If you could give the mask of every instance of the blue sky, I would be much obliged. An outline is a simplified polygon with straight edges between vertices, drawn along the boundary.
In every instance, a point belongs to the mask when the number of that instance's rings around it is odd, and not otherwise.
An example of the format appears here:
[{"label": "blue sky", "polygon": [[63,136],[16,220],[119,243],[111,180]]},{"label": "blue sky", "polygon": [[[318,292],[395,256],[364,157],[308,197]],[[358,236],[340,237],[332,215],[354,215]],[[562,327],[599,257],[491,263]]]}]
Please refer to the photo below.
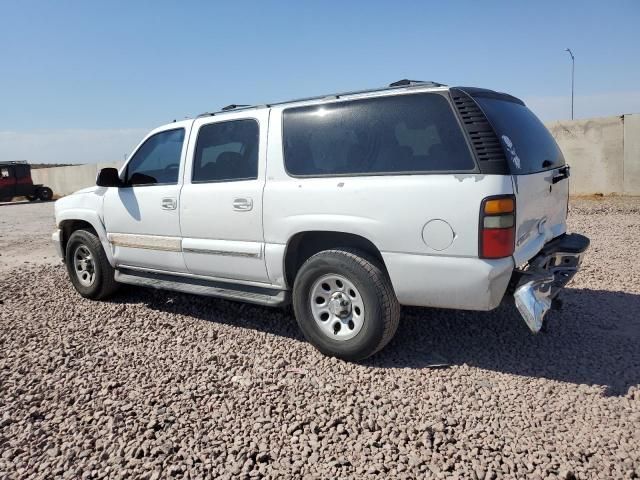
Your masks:
[{"label": "blue sky", "polygon": [[170,1],[107,2],[0,0],[0,160],[24,159],[49,162],[116,161],[133,148],[145,131],[158,125],[233,103],[258,103],[331,92],[380,86],[401,78],[430,79],[452,85],[474,85],[506,91],[524,99],[544,121],[569,118],[570,60],[564,49],[571,46],[576,56],[576,118],[640,112],[640,42],[636,34],[640,19],[640,1],[525,2],[509,1],[394,2],[369,0],[360,2]]}]

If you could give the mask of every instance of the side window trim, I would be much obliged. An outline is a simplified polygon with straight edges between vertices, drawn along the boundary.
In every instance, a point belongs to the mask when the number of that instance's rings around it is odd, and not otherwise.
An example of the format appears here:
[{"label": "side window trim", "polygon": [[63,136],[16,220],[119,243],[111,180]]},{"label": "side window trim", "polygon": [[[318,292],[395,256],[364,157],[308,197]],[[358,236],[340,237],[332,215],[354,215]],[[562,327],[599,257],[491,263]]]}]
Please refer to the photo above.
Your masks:
[{"label": "side window trim", "polygon": [[[242,117],[227,119],[204,123],[200,125],[194,130],[195,140],[190,160],[191,172],[190,184],[209,184],[224,183],[259,180],[260,176],[259,168],[260,160],[260,141],[263,134],[261,131],[261,122],[257,117],[251,116]],[[253,121],[257,127],[256,150],[256,172],[254,176],[225,179],[221,179],[199,180],[195,179],[196,173],[196,164],[198,149],[198,143],[202,129],[209,126],[241,121],[246,121],[248,120]]]},{"label": "side window trim", "polygon": [[[182,168],[190,131],[187,127],[182,126],[180,127],[172,128],[161,130],[147,136],[137,147],[126,162],[121,171],[120,176],[123,182],[122,188],[163,186],[172,185],[177,185],[181,183],[181,177],[180,172]],[[175,182],[166,182],[143,184],[128,184],[128,174],[130,165],[138,153],[148,141],[157,136],[169,132],[179,131],[183,129],[184,133],[179,162],[178,173]]]}]

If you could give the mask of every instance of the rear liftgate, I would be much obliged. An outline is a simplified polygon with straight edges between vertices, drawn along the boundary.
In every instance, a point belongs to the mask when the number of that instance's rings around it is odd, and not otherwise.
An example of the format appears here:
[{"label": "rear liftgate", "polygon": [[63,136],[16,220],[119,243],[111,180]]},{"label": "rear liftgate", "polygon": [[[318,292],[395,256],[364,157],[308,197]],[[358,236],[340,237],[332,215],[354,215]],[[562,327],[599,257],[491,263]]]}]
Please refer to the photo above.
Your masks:
[{"label": "rear liftgate", "polygon": [[579,270],[582,260],[590,242],[587,237],[577,234],[566,234],[550,242],[533,258],[529,261],[526,269],[516,271],[520,277],[514,292],[515,305],[533,334],[539,332],[542,327],[545,314],[552,308],[552,303],[558,294]]}]

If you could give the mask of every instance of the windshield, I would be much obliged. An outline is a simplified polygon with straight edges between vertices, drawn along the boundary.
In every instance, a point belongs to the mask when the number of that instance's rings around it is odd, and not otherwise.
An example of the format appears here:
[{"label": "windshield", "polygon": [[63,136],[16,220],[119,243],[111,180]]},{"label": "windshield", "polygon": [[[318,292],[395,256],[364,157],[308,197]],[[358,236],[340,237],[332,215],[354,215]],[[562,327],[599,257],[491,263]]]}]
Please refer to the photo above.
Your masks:
[{"label": "windshield", "polygon": [[483,97],[478,95],[474,97],[488,118],[503,146],[511,173],[517,175],[534,173],[556,168],[565,165],[563,154],[551,134],[533,112],[525,106],[515,102],[496,98]]}]

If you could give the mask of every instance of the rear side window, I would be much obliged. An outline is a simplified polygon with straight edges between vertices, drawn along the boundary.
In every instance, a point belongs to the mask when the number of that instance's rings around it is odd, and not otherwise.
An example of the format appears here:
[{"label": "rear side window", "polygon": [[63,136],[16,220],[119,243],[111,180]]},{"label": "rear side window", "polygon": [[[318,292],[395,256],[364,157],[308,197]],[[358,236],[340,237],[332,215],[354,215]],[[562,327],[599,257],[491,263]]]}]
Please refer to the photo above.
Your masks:
[{"label": "rear side window", "polygon": [[252,118],[232,121],[215,123],[202,126],[199,131],[195,151],[192,182],[213,182],[256,179],[258,175],[258,158],[259,130],[258,123]]},{"label": "rear side window", "polygon": [[484,112],[501,142],[512,174],[528,174],[553,169],[564,165],[565,161],[561,151],[551,134],[533,112],[523,105],[511,101],[480,96],[473,96]]},{"label": "rear side window", "polygon": [[10,175],[9,169],[7,168],[3,168],[1,169],[0,170],[0,178],[8,178]]},{"label": "rear side window", "polygon": [[126,178],[127,184],[132,185],[177,184],[184,136],[184,128],[157,133],[146,140],[143,144],[135,153],[128,164]]},{"label": "rear side window", "polygon": [[353,101],[286,109],[283,113],[283,136],[285,167],[292,176],[355,175],[432,172],[471,171],[476,168],[463,135],[447,100],[439,94],[412,94],[357,100]]}]

